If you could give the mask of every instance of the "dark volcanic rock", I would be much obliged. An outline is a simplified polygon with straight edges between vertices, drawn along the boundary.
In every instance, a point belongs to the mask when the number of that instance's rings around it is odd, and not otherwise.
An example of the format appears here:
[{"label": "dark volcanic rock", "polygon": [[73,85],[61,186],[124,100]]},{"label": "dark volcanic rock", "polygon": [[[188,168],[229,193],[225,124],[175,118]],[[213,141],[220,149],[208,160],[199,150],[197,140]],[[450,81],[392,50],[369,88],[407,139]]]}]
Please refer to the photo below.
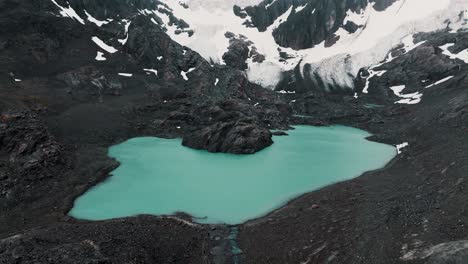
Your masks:
[{"label": "dark volcanic rock", "polygon": [[251,123],[249,122],[240,121],[236,122],[218,123],[208,127],[203,128],[195,132],[184,137],[182,145],[198,149],[205,149],[211,152],[224,152],[238,154],[250,154],[258,151],[273,144],[271,132],[267,129],[256,124]]}]

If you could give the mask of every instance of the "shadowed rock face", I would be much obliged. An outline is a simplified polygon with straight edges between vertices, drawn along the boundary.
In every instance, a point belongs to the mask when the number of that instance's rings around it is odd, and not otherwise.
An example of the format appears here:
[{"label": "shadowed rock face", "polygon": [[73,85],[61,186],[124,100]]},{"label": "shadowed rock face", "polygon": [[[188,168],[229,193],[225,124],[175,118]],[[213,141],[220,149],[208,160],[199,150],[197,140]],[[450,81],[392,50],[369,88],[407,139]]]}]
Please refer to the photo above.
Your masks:
[{"label": "shadowed rock face", "polygon": [[[236,7],[238,16],[245,16],[244,10],[250,17],[250,26],[256,27],[261,31],[265,31],[276,19],[287,11],[292,5],[293,9],[291,14],[273,33],[274,38],[278,44],[284,47],[290,47],[294,49],[301,49],[310,48],[319,43],[326,41],[328,45],[332,45],[334,41],[334,34],[343,24],[344,19],[348,10],[358,12],[365,8],[369,4],[367,0],[347,0],[343,1],[317,0],[298,0],[294,1],[286,0],[266,0],[256,6],[247,7],[243,9]],[[382,11],[395,2],[395,0],[375,0],[371,2],[377,11]],[[350,24],[344,28],[350,32],[356,31],[356,27]],[[299,7],[305,7],[297,13],[295,10]]]}]

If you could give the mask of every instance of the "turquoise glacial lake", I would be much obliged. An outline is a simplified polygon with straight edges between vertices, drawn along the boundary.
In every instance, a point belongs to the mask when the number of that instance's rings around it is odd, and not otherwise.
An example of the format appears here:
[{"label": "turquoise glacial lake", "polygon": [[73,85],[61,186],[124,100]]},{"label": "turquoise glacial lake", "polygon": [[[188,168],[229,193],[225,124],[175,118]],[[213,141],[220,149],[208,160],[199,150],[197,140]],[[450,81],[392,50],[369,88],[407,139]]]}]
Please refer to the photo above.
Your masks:
[{"label": "turquoise glacial lake", "polygon": [[321,127],[297,126],[295,130],[288,131],[289,136],[276,136],[272,146],[252,155],[240,155],[213,153],[188,148],[181,145],[181,139],[165,139],[150,137],[134,138],[110,148],[109,155],[122,163],[107,180],[94,187],[78,198],[69,214],[79,219],[99,220],[144,214],[161,215],[169,215],[178,212],[184,212],[196,217],[195,221],[203,223],[215,223],[238,224],[264,215],[280,207],[292,199],[306,193],[334,183],[357,177],[366,171],[378,169],[384,166],[397,154],[393,146],[372,142],[364,139],[371,134],[354,128],[341,126]]}]

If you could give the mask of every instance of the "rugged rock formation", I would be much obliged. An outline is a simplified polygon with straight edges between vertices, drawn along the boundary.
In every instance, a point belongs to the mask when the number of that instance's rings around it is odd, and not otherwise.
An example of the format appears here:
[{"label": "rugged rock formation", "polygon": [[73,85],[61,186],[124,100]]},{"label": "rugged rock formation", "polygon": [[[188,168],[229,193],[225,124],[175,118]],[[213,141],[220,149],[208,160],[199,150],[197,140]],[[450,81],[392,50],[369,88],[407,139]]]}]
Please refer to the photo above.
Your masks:
[{"label": "rugged rock formation", "polygon": [[239,120],[235,122],[219,123],[202,129],[184,137],[182,145],[198,149],[205,149],[211,152],[224,152],[238,154],[251,154],[273,144],[271,132],[267,128],[261,127],[248,121]]}]

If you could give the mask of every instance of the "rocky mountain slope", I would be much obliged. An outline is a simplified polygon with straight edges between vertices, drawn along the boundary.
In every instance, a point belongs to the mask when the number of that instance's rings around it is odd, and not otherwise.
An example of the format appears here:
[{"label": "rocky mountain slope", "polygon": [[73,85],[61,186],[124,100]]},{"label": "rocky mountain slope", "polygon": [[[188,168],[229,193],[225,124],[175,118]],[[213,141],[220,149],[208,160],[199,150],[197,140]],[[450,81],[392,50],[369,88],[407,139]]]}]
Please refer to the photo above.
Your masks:
[{"label": "rocky mountain slope", "polygon": [[[187,2],[143,0],[94,1],[80,0],[0,0],[0,221],[0,263],[393,263],[465,263],[468,256],[465,201],[466,197],[464,173],[467,169],[468,43],[466,0],[429,1],[416,12],[404,13],[420,4],[419,0],[337,1],[305,0],[227,1],[226,6],[197,0]],[[215,152],[252,153],[272,144],[272,129],[285,129],[294,124],[324,125],[347,124],[374,132],[373,140],[398,146],[400,155],[382,170],[302,196],[274,213],[239,226],[238,242],[242,251],[233,250],[231,227],[195,225],[187,215],[153,217],[144,216],[95,222],[82,221],[66,216],[75,198],[102,180],[118,165],[106,155],[108,147],[136,136],[183,137],[184,145]],[[374,20],[394,16],[396,21],[380,33],[372,31]],[[378,46],[371,57],[357,47],[365,40]],[[408,14],[429,23],[405,20]],[[381,47],[381,39],[391,41]],[[380,38],[369,39],[371,32]]]}]

